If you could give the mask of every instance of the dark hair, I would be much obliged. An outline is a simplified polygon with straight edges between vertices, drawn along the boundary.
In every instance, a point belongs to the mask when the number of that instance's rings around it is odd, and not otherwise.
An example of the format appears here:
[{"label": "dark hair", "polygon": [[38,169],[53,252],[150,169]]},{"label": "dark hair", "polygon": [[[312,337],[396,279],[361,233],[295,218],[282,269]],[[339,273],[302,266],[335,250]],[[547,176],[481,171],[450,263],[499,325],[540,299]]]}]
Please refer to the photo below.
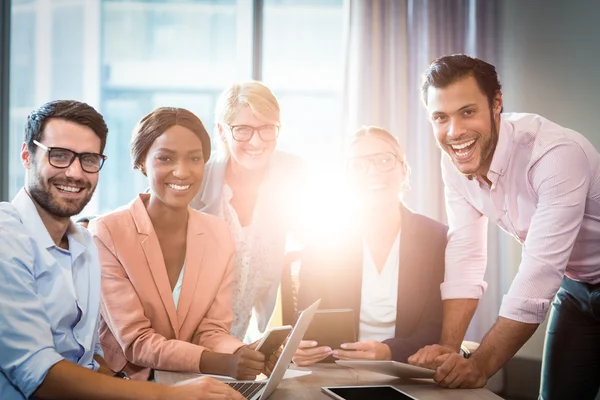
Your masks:
[{"label": "dark hair", "polygon": [[33,141],[36,140],[41,142],[46,124],[51,119],[60,119],[68,121],[91,128],[100,139],[101,143],[100,153],[103,153],[106,144],[108,129],[103,116],[92,107],[85,103],[72,100],[57,100],[49,102],[34,110],[28,115],[24,132],[24,140],[28,147],[30,153],[35,154],[37,147]]},{"label": "dark hair", "polygon": [[167,130],[171,127],[176,125],[184,127],[190,130],[197,135],[201,142],[204,161],[206,163],[210,157],[211,149],[210,138],[201,120],[193,113],[183,108],[165,107],[161,107],[156,109],[142,118],[133,130],[131,142],[131,154],[134,168],[140,168],[153,142]]},{"label": "dark hair", "polygon": [[501,91],[501,87],[496,70],[494,66],[482,60],[462,54],[453,54],[455,55],[444,56],[434,60],[423,74],[422,85],[422,99],[425,105],[427,105],[427,96],[429,87],[444,88],[461,79],[471,76],[475,78],[479,88],[487,97],[491,108],[493,105],[494,97]]}]

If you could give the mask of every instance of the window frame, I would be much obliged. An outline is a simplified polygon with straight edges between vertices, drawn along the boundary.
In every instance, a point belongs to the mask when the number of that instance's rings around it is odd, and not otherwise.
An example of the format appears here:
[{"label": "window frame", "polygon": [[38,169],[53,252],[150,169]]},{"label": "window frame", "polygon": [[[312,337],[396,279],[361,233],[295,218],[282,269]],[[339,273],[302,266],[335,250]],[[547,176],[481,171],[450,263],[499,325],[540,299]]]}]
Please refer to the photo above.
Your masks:
[{"label": "window frame", "polygon": [[12,1],[2,1],[0,4],[0,201],[9,201],[9,169],[10,165],[9,158],[9,140],[10,136],[9,131],[10,122],[9,121],[10,73],[11,9]]}]

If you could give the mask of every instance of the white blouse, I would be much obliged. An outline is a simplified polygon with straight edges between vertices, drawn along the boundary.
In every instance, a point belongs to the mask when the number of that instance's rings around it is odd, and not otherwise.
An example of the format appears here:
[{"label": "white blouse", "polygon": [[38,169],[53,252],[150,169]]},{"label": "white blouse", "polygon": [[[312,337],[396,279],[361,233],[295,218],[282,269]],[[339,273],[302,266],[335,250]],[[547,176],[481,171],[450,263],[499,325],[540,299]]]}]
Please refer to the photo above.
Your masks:
[{"label": "white blouse", "polygon": [[[260,206],[260,190],[250,224],[246,226],[241,226],[237,213],[230,203],[234,193],[226,182],[223,188],[223,213],[221,217],[225,219],[231,229],[236,247],[233,293],[233,303],[234,319],[230,331],[232,336],[249,343],[257,340],[260,336],[256,330],[252,330],[246,335],[249,326],[253,308],[265,296],[271,297],[270,293],[274,283],[278,284],[281,272],[281,260],[282,252],[279,243],[269,240],[269,236],[261,233],[265,231],[264,222],[268,220],[264,218],[265,208]],[[251,334],[255,331],[256,335]]]},{"label": "white blouse", "polygon": [[372,258],[367,242],[363,238],[363,261],[359,337],[359,341],[365,341],[372,340],[380,342],[395,337],[399,271],[400,237],[400,233],[398,233],[382,270],[379,272]]},{"label": "white blouse", "polygon": [[184,264],[181,270],[177,281],[175,286],[173,290],[173,298],[176,310],[178,307],[178,303],[181,291],[185,267],[185,261]]},{"label": "white blouse", "polygon": [[[216,155],[206,165],[205,173],[201,189],[190,205],[196,209],[225,219],[232,231],[236,247],[233,293],[233,304],[234,318],[230,334],[248,343],[260,338],[260,333],[266,329],[275,307],[284,259],[287,237],[291,230],[293,221],[297,216],[295,204],[301,191],[303,164],[299,157],[276,149],[271,157],[267,173],[260,187],[251,222],[246,228],[241,226],[236,212],[230,204],[232,193],[225,180],[229,155]],[[253,323],[251,331],[254,335],[245,335],[252,317]]]}]

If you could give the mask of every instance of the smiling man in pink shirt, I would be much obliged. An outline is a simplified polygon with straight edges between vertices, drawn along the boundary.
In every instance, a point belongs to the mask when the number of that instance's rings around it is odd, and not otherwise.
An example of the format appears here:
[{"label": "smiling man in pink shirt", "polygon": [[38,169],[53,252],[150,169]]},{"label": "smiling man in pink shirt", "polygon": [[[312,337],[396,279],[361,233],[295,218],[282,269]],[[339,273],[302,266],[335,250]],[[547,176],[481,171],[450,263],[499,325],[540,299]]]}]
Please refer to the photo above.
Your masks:
[{"label": "smiling man in pink shirt", "polygon": [[[460,54],[436,59],[424,73],[422,93],[438,144],[443,149],[442,167],[449,227],[445,280],[441,287],[444,309],[443,330],[439,345],[427,346],[408,359],[410,363],[437,369],[435,380],[444,387],[480,387],[508,361],[530,337],[551,310],[545,344],[540,399],[594,399],[600,386],[600,154],[584,136],[535,114],[502,113],[502,93],[494,65]],[[517,275],[502,302],[498,319],[478,348],[468,360],[459,356],[458,349],[486,286],[483,280],[487,259],[487,229],[489,219],[522,244],[522,258]]]}]

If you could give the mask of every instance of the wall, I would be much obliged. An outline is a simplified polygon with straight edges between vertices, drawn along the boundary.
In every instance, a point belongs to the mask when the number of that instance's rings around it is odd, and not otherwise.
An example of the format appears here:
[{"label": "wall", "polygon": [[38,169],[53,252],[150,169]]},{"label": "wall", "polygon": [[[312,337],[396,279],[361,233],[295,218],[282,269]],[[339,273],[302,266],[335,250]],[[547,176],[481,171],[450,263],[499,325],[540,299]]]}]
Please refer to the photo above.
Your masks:
[{"label": "wall", "polygon": [[[600,13],[600,2],[584,0],[502,0],[501,5],[501,62],[498,67],[503,90],[505,111],[531,112],[540,114],[556,122],[583,134],[600,150],[600,127],[598,123],[600,92],[600,25],[597,18]],[[529,363],[541,360],[545,326],[543,326],[517,355]],[[507,267],[510,271],[510,279],[515,275],[520,259],[519,244],[511,241]]]},{"label": "wall", "polygon": [[[600,107],[600,27],[597,17],[600,13],[600,2],[584,0],[565,1],[561,0],[502,0],[501,5],[501,62],[498,66],[503,92],[505,111],[513,111],[538,113],[555,122],[584,134],[596,147],[600,150],[600,126],[598,122]],[[539,332],[519,354],[526,357],[540,358],[543,341],[543,332]],[[514,274],[519,263],[520,250],[512,251],[513,259],[509,266]],[[511,246],[519,247],[515,241]]]}]

